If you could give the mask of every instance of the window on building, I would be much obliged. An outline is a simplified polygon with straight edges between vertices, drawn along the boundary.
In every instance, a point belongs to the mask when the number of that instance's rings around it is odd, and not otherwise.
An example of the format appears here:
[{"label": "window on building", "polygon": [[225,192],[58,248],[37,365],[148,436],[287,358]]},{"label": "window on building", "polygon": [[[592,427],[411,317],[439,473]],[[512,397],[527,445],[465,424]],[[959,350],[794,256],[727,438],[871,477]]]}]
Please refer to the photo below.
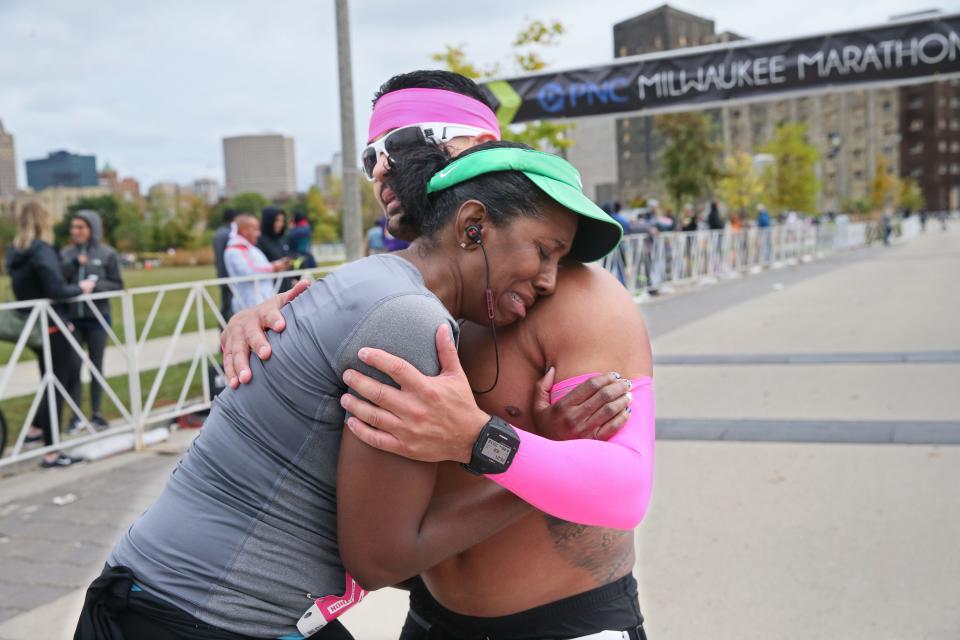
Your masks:
[{"label": "window on building", "polygon": [[631,150],[627,149],[623,151],[623,159],[628,161],[631,157]]},{"label": "window on building", "polygon": [[944,140],[940,140],[938,143],[938,151],[944,154],[947,150],[947,142]]},{"label": "window on building", "polygon": [[960,98],[956,97],[951,97],[950,102],[950,106],[955,109],[960,107]]},{"label": "window on building", "polygon": [[854,174],[855,179],[858,180],[862,180],[863,178],[863,172],[861,171],[856,171]]},{"label": "window on building", "polygon": [[893,106],[892,101],[890,100],[887,100],[883,101],[882,106],[883,111],[888,112],[892,110]]},{"label": "window on building", "polygon": [[909,128],[910,131],[921,131],[923,128],[923,120],[918,118],[910,121]]},{"label": "window on building", "polygon": [[960,175],[960,164],[954,163],[952,163],[950,167],[950,173],[954,175]]},{"label": "window on building", "polygon": [[918,155],[923,153],[924,147],[923,142],[917,142],[911,146],[910,145],[909,152],[910,155]]},{"label": "window on building", "polygon": [[622,137],[623,144],[624,143],[629,143],[631,138],[629,130],[625,131]]},{"label": "window on building", "polygon": [[914,96],[909,99],[907,106],[910,109],[918,109],[922,108],[923,104],[922,97],[918,96]]},{"label": "window on building", "polygon": [[913,169],[911,173],[911,176],[915,178],[920,178],[923,174],[922,168],[917,168]]},{"label": "window on building", "polygon": [[950,130],[960,130],[960,120],[956,119],[951,119],[950,122]]},{"label": "window on building", "polygon": [[680,35],[678,38],[678,45],[679,47],[683,47],[687,46],[687,39],[685,35]]},{"label": "window on building", "polygon": [[956,141],[953,141],[950,145],[950,151],[956,153],[956,152],[960,152],[960,142]]},{"label": "window on building", "polygon": [[938,173],[941,175],[945,175],[947,172],[947,165],[945,164],[940,164],[938,168]]},{"label": "window on building", "polygon": [[947,124],[945,119],[942,118],[938,120],[938,129],[942,129],[940,130],[946,129]]},{"label": "window on building", "polygon": [[654,39],[654,46],[655,50],[662,50],[663,48],[663,44],[661,36],[657,35]]},{"label": "window on building", "polygon": [[622,45],[619,49],[619,57],[623,57],[628,55],[628,51],[627,47],[623,46]]}]

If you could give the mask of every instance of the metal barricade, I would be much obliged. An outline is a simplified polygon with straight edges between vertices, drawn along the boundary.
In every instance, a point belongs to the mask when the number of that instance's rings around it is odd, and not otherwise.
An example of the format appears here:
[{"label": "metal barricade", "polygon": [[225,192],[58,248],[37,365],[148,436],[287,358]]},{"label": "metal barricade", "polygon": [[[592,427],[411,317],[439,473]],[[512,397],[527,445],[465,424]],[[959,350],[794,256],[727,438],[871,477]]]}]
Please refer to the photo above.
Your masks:
[{"label": "metal barricade", "polygon": [[[810,261],[842,249],[856,249],[881,239],[878,223],[865,223],[812,224],[806,223],[786,224],[763,228],[751,227],[737,230],[678,232],[657,232],[626,235],[618,248],[603,260],[602,265],[617,277],[632,294],[637,295],[650,291],[656,291],[664,285],[694,282],[706,282]],[[909,239],[919,233],[919,222],[912,216],[901,225],[901,239]]]},{"label": "metal barricade", "polygon": [[[111,385],[106,373],[95,367],[68,327],[69,320],[61,316],[50,300],[0,303],[0,313],[27,311],[26,322],[0,375],[0,400],[30,402],[21,421],[9,425],[10,434],[15,434],[5,456],[0,459],[0,468],[65,448],[71,448],[113,435],[133,432],[135,446],[142,449],[144,430],[149,426],[208,409],[213,399],[207,368],[222,376],[217,335],[226,322],[211,292],[224,284],[236,292],[237,285],[270,279],[276,292],[284,279],[320,275],[330,272],[330,267],[138,288],[81,296],[65,302],[85,304],[108,337],[108,353],[111,349],[114,363],[121,362],[124,371],[113,378],[126,380],[126,393],[120,393]],[[62,334],[93,380],[100,384],[116,418],[108,429],[98,433],[91,425],[89,418],[68,391],[69,382],[60,380],[54,374],[49,328],[54,328]],[[32,449],[25,448],[25,439],[44,398],[51,426],[52,444]],[[160,403],[161,390],[172,366],[187,366],[185,377],[174,385],[176,401]],[[67,409],[81,422],[80,434],[64,440],[59,432]],[[119,307],[119,332],[115,329],[94,303],[107,299]],[[157,334],[154,329],[162,310],[168,313],[177,309],[172,333]],[[22,360],[28,349],[44,363],[44,372],[36,385],[37,363]],[[35,351],[27,346],[31,332],[38,323],[43,344]],[[152,374],[153,378],[142,388],[143,374]],[[62,401],[63,411],[57,412],[58,396]]]},{"label": "metal barricade", "polygon": [[[331,268],[237,277],[139,288],[82,296],[69,301],[84,303],[107,333],[115,367],[123,369],[118,378],[126,381],[125,393],[112,388],[105,372],[97,369],[67,327],[68,323],[49,300],[0,303],[0,313],[26,310],[26,323],[0,375],[0,399],[31,398],[23,419],[8,426],[15,437],[7,455],[0,459],[0,467],[115,434],[133,432],[136,447],[141,448],[146,427],[210,408],[213,395],[207,370],[224,375],[219,361],[218,330],[226,324],[212,293],[224,284],[235,292],[238,285],[270,279],[276,292],[285,278],[326,274]],[[666,285],[708,281],[814,259],[839,250],[858,248],[883,239],[878,223],[845,223],[816,225],[800,224],[732,230],[630,234],[601,263],[635,295],[659,290]],[[92,380],[100,384],[117,418],[109,429],[98,434],[64,385],[53,373],[49,328],[59,329],[88,371]],[[29,450],[23,446],[27,431],[44,399],[52,426],[53,444]],[[61,441],[56,399],[58,395],[82,424],[80,435]],[[37,385],[29,381],[37,376],[36,363],[22,362],[33,325],[41,327],[42,345],[34,354],[44,362],[44,372]],[[175,385],[175,401],[161,402],[162,388],[173,366],[187,367],[182,380]],[[94,304],[104,299],[119,307],[119,330],[115,330]],[[914,216],[901,221],[898,241],[907,241],[920,233],[919,220]],[[176,308],[174,327],[154,331],[162,309],[167,313]],[[144,373],[154,375],[145,385]]]}]

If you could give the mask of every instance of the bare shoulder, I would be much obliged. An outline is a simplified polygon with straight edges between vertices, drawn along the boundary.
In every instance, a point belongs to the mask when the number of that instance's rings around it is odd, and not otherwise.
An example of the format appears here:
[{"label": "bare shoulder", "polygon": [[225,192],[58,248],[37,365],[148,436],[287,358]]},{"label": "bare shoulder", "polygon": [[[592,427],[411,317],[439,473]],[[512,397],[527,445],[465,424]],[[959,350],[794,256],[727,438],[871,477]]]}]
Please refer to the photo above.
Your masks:
[{"label": "bare shoulder", "polygon": [[537,303],[527,319],[534,331],[549,362],[557,366],[559,376],[564,377],[595,371],[617,370],[629,376],[652,375],[652,360],[648,335],[642,315],[632,297],[613,275],[596,265],[568,264],[559,270],[555,293]]}]

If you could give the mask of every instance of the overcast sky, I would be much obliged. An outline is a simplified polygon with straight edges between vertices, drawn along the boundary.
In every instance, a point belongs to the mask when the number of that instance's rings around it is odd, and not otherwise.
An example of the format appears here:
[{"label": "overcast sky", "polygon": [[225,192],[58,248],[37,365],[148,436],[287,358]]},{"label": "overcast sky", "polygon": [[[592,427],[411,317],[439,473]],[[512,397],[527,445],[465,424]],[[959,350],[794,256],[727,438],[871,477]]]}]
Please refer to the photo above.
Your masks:
[{"label": "overcast sky", "polygon": [[[340,144],[333,0],[156,0],[149,2],[110,0],[0,0],[0,120],[15,137],[20,184],[25,185],[24,161],[57,149],[96,154],[99,168],[107,161],[122,173],[139,179],[144,189],[164,179],[183,183],[209,176],[223,184],[222,136],[276,131],[294,137],[299,186],[311,184],[315,163],[328,161]],[[382,81],[396,73],[435,66],[429,56],[447,43],[464,44],[471,59],[483,65],[508,60],[511,40],[526,18],[560,19],[568,29],[560,46],[547,53],[555,67],[574,67],[612,60],[612,25],[663,3],[604,0],[486,0],[482,2],[351,0],[351,30],[358,145],[363,141],[371,96]],[[960,0],[934,0],[920,8],[909,0],[808,0],[785,3],[755,0],[682,0],[671,5],[715,20],[718,31],[730,30],[755,39],[795,36],[878,23],[895,14],[929,7],[950,10],[960,9]]]}]

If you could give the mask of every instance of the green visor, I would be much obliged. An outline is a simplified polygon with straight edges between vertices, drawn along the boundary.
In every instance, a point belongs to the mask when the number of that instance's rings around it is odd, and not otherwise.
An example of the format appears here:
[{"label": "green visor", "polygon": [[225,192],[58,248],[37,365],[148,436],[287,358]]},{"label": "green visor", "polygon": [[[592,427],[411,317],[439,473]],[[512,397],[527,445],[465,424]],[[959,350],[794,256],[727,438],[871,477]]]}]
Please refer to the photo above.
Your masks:
[{"label": "green visor", "polygon": [[520,171],[553,200],[579,216],[577,231],[569,255],[573,259],[583,262],[591,262],[601,259],[616,248],[622,237],[622,227],[599,207],[583,194],[579,172],[567,161],[557,156],[534,150],[515,148],[494,148],[470,153],[455,160],[432,177],[428,184],[428,194],[444,190],[484,174],[502,171]]}]

